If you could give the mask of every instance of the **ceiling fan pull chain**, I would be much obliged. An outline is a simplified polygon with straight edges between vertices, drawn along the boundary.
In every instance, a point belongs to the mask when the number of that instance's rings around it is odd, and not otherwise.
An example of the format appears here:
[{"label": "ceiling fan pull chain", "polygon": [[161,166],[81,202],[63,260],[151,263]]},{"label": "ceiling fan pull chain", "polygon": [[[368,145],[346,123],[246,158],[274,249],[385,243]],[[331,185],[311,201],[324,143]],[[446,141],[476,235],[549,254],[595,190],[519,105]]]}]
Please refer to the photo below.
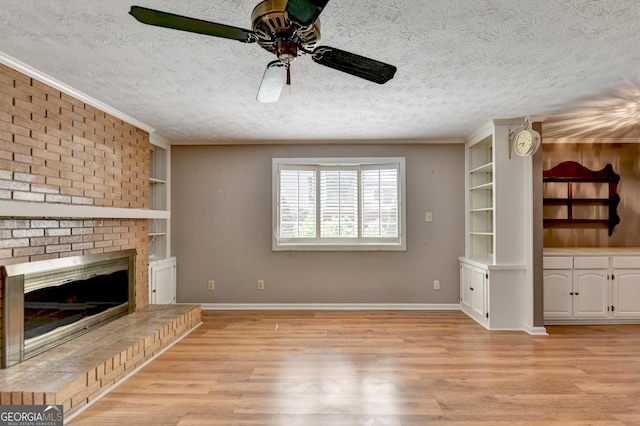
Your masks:
[{"label": "ceiling fan pull chain", "polygon": [[287,62],[285,65],[286,69],[287,76],[286,79],[286,85],[290,86],[291,85],[290,72],[290,63]]}]

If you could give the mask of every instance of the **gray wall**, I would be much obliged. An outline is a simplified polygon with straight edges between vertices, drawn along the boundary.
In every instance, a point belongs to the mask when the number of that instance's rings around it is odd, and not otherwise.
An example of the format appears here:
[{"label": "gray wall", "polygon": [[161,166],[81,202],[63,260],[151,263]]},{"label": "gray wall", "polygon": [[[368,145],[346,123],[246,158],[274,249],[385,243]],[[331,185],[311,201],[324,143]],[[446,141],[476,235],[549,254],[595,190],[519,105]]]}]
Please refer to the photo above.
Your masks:
[{"label": "gray wall", "polygon": [[[459,303],[459,256],[464,255],[464,144],[342,145],[172,146],[172,188],[172,254],[178,258],[177,291],[178,302],[212,303]],[[346,157],[403,156],[407,158],[407,252],[271,252],[272,221],[271,157]],[[207,291],[207,280],[216,280],[216,291]],[[257,291],[257,279],[265,280],[265,290]],[[433,211],[433,223],[425,223],[425,214]],[[441,284],[441,290],[433,290],[433,282],[436,278]]]}]

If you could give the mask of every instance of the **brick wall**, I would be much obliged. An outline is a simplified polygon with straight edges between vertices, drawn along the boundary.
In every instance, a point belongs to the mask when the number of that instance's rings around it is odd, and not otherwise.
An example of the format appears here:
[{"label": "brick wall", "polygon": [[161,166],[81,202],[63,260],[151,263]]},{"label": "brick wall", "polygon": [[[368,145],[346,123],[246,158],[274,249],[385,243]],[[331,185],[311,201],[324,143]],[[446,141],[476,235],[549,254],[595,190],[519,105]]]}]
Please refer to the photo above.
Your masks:
[{"label": "brick wall", "polygon": [[[0,64],[0,200],[27,201],[33,203],[33,209],[45,203],[54,204],[141,209],[149,208],[149,182],[150,156],[149,133],[8,67]],[[138,307],[148,304],[148,221],[139,219],[54,218],[40,217],[18,218],[4,216],[0,210],[0,265],[134,248],[137,250],[136,303]]]},{"label": "brick wall", "polygon": [[149,133],[0,64],[0,199],[40,202],[131,208],[149,208]]}]

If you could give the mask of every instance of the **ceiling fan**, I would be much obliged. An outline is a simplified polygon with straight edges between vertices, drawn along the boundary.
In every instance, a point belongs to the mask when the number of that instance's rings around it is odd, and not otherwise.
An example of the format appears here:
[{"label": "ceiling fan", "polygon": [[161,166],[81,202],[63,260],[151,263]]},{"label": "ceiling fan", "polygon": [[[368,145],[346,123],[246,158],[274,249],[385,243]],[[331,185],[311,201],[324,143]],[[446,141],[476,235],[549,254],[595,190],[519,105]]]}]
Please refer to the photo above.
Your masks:
[{"label": "ceiling fan", "polygon": [[379,84],[384,84],[393,77],[397,69],[395,66],[328,46],[318,46],[320,39],[320,25],[319,16],[329,0],[264,0],[255,7],[252,13],[252,29],[250,30],[136,6],[131,7],[130,14],[140,22],[151,25],[235,40],[247,43],[256,43],[266,50],[275,54],[278,59],[269,63],[266,67],[257,97],[257,101],[265,103],[277,101],[285,84],[290,84],[290,65],[299,54],[309,54],[314,62]]}]

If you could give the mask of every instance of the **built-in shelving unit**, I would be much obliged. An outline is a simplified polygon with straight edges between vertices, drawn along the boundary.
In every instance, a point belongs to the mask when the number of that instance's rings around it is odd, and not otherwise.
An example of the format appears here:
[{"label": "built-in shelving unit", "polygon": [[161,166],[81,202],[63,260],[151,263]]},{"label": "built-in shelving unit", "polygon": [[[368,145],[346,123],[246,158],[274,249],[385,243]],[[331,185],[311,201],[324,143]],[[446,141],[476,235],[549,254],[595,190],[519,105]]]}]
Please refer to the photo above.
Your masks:
[{"label": "built-in shelving unit", "polygon": [[522,330],[527,320],[525,316],[527,255],[524,242],[528,237],[525,231],[532,229],[526,211],[528,207],[525,190],[527,179],[531,180],[531,160],[520,157],[509,158],[509,133],[512,126],[519,126],[520,122],[493,120],[467,138],[465,163],[466,177],[466,240],[465,255],[460,257],[460,303],[462,311],[487,328],[498,330]]},{"label": "built-in shelving unit", "polygon": [[493,171],[493,136],[489,135],[479,141],[469,145],[468,156],[468,233],[469,257],[484,261],[491,261],[493,257],[493,248],[494,230],[493,223],[494,211],[493,194],[494,190]]},{"label": "built-in shelving unit", "polygon": [[156,304],[167,304],[176,302],[176,271],[177,263],[176,258],[170,256],[170,146],[168,142],[152,133],[151,138],[150,167],[150,209],[156,211],[165,213],[161,217],[149,219],[149,303]]},{"label": "built-in shelving unit", "polygon": [[[151,137],[150,165],[150,210],[167,212],[167,216],[169,212],[169,148],[165,141],[157,137]],[[169,256],[169,219],[167,218],[155,218],[149,220],[149,244],[150,260],[163,259]]]}]

